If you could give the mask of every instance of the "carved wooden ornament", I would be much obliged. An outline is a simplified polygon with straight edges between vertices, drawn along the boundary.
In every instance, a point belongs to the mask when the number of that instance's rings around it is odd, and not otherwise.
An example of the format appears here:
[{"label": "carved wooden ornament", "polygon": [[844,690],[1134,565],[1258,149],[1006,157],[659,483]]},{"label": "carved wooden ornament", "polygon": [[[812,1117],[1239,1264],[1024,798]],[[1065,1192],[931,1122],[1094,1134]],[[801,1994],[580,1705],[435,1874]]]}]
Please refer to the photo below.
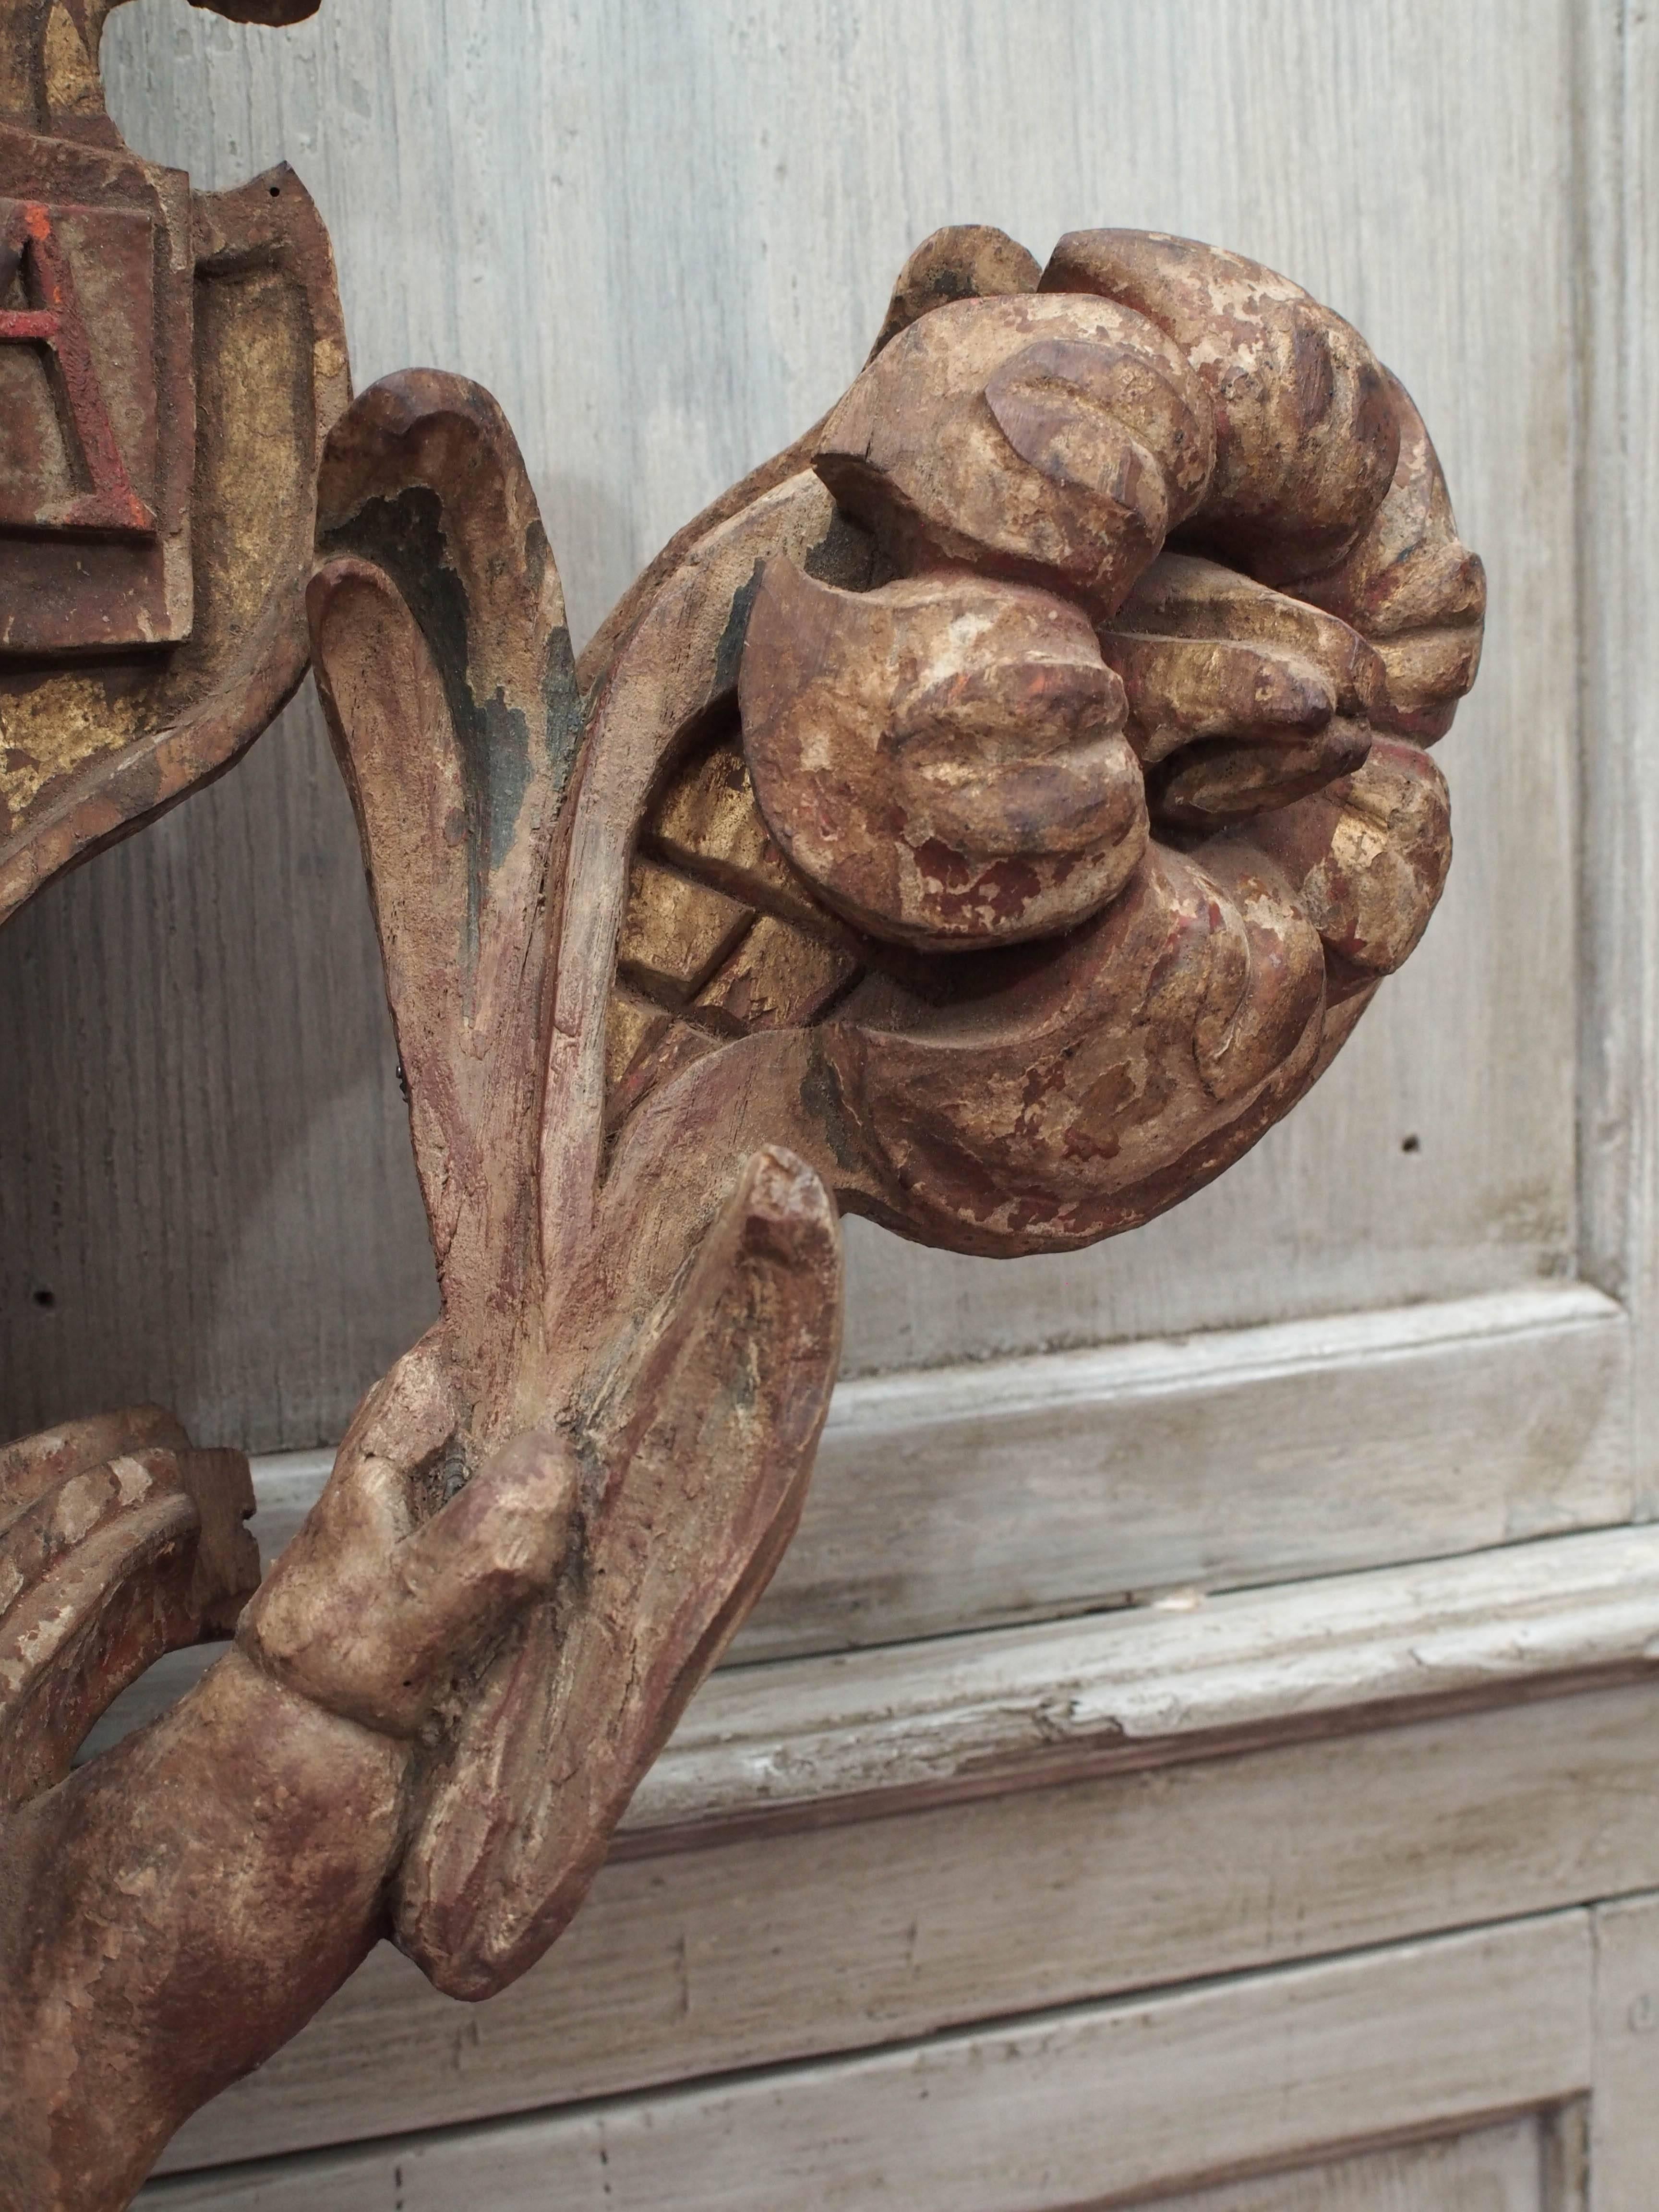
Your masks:
[{"label": "carved wooden ornament", "polygon": [[[346,356],[328,238],[307,193],[285,166],[222,194],[192,192],[187,177],[131,155],[106,116],[96,60],[106,17],[121,0],[0,0],[0,921],[65,866],[102,848],[228,765],[286,702],[307,666],[303,594],[310,563],[314,482],[323,438],[349,398]],[[286,23],[313,13],[319,0],[200,0],[240,19]]]},{"label": "carved wooden ornament", "polygon": [[[1235,256],[1164,236],[1097,231],[1065,239],[1045,271],[1000,233],[965,228],[930,239],[904,270],[872,361],[826,422],[679,534],[573,665],[557,577],[512,434],[487,393],[431,371],[389,378],[353,404],[327,441],[310,608],[315,665],[365,852],[442,1294],[441,1320],[367,1396],[309,1523],[240,1615],[234,1649],[164,1720],[58,1781],[94,1704],[82,1654],[14,1797],[0,1905],[0,2069],[21,2088],[0,2151],[8,2205],[118,2206],[185,2115],[290,2036],[383,1936],[456,1996],[484,1997],[532,1965],[571,1917],[638,1778],[769,1576],[797,1519],[837,1363],[842,1209],[928,1242],[989,1255],[1071,1248],[1145,1221],[1222,1171],[1306,1091],[1426,926],[1450,855],[1444,786],[1425,751],[1474,676],[1484,595],[1417,412],[1352,329],[1286,282]],[[15,1451],[34,1514],[143,1455],[131,1417]],[[42,1581],[19,1518],[0,1540],[28,1594]]]}]

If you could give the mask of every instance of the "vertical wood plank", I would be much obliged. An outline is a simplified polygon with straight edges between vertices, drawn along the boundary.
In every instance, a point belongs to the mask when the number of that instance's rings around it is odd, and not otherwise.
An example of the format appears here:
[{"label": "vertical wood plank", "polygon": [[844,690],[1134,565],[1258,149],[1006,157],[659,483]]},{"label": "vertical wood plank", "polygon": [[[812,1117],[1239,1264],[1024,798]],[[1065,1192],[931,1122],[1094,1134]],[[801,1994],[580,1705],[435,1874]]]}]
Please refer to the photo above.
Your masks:
[{"label": "vertical wood plank", "polygon": [[437,1310],[395,1059],[349,809],[308,689],[234,774],[99,861],[52,885],[0,935],[0,1432],[16,1434],[57,1419],[155,1396],[173,1404],[200,1440],[259,1448],[337,1434],[357,1395]]},{"label": "vertical wood plank", "polygon": [[1591,2212],[1651,2212],[1659,2185],[1659,1897],[1650,1895],[1607,1905],[1595,1914],[1595,1986],[1594,2085],[1591,2106]]},{"label": "vertical wood plank", "polygon": [[1579,517],[1580,577],[1584,635],[1582,692],[1583,926],[1585,988],[1581,1009],[1580,1188],[1583,1272],[1630,1307],[1635,1334],[1632,1435],[1642,1513],[1659,1514],[1659,1158],[1653,1072],[1659,1034],[1659,647],[1648,611],[1659,579],[1659,440],[1650,396],[1652,319],[1659,305],[1659,29],[1650,9],[1624,0],[1588,0],[1577,19],[1576,84],[1582,149],[1578,179],[1582,413]]}]

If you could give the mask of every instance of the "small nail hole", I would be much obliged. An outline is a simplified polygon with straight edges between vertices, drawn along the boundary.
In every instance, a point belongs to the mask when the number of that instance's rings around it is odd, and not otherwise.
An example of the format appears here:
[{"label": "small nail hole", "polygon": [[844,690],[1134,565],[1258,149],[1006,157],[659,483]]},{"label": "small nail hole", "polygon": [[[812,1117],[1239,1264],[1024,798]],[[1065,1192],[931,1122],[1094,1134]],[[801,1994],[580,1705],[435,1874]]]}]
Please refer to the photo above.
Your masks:
[{"label": "small nail hole", "polygon": [[1401,1149],[1404,1154],[1415,1154],[1421,1150],[1420,1139],[1416,1133],[1407,1135],[1402,1139]]},{"label": "small nail hole", "polygon": [[38,1308],[46,1311],[55,1310],[57,1302],[55,1293],[49,1288],[43,1287],[36,1290],[33,1294],[33,1303]]},{"label": "small nail hole", "polygon": [[281,197],[281,187],[273,185],[269,188],[269,194],[273,199]]}]

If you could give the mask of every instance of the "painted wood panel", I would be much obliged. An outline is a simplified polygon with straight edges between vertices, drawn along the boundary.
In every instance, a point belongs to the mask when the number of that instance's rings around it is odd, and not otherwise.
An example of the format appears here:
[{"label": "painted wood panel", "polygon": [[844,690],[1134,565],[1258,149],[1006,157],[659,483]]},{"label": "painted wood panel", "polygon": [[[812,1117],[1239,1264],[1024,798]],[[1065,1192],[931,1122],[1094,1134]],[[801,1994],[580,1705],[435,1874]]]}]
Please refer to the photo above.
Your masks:
[{"label": "painted wood panel", "polygon": [[339,2212],[459,2212],[483,2203],[508,2212],[777,2212],[805,2203],[848,2212],[1053,2212],[1306,2156],[1318,2147],[1410,2131],[1451,2133],[1458,2121],[1571,2098],[1589,2087],[1591,2072],[1591,1950],[1587,1916],[1571,1913],[1110,2006],[1086,2007],[832,2063],[750,2075],[501,2127],[434,2135],[155,2188],[157,2212],[307,2212],[321,2203]]},{"label": "painted wood panel", "polygon": [[1576,191],[1580,209],[1583,327],[1581,566],[1584,634],[1581,798],[1584,851],[1580,922],[1583,981],[1580,1018],[1580,1203],[1582,1272],[1627,1304],[1643,1353],[1632,1366],[1633,1436],[1644,1514],[1659,1515],[1659,1364],[1649,1352],[1659,1326],[1659,1190],[1654,1070],[1659,1046],[1659,634],[1648,615],[1659,581],[1659,432],[1650,400],[1653,323],[1659,304],[1659,27],[1650,9],[1626,0],[1591,0],[1575,12],[1577,93],[1588,118]]},{"label": "painted wood panel", "polygon": [[1547,2112],[1443,2141],[1369,2152],[1303,2169],[1158,2199],[1159,2212],[1584,2212],[1581,2191],[1567,2195],[1551,2186],[1550,2167],[1555,2154],[1556,2114]]},{"label": "painted wood panel", "polygon": [[[1446,755],[1456,785],[1460,862],[1431,938],[1314,1100],[1250,1159],[1169,1220],[1091,1255],[998,1264],[939,1257],[855,1227],[847,1352],[857,1371],[1477,1292],[1573,1264],[1574,172],[1565,1],[1170,0],[1153,9],[1043,0],[668,0],[649,9],[543,0],[355,0],[289,33],[242,33],[169,0],[140,0],[111,27],[113,108],[137,143],[221,183],[286,151],[314,187],[334,232],[359,377],[422,359],[481,376],[518,422],[583,629],[665,534],[710,493],[811,418],[857,365],[902,252],[942,220],[1000,221],[1040,251],[1079,222],[1150,222],[1222,239],[1287,269],[1359,321],[1424,403],[1494,587],[1487,673]],[[307,708],[299,708],[226,783],[45,897],[0,939],[0,1425],[10,1429],[140,1391],[171,1398],[204,1437],[269,1449],[337,1435],[357,1392],[425,1321],[433,1297],[346,808]]]},{"label": "painted wood panel", "polygon": [[486,2006],[465,2007],[436,1995],[403,1956],[383,1946],[295,2043],[186,2124],[165,2163],[193,2167],[617,2094],[636,2087],[911,2039],[966,2023],[1338,1952],[1659,1885],[1659,1689],[1632,1686],[906,1813],[612,1861],[567,1936],[537,1970]]},{"label": "painted wood panel", "polygon": [[[1625,1521],[1633,1504],[1624,1405],[1629,1355],[1626,1316],[1597,1292],[1567,1287],[1363,1315],[947,1370],[842,1382],[833,1404],[803,1522],[768,1594],[732,1648],[737,1664],[1146,1601],[1162,1592],[1224,1589],[1450,1554]],[[332,1457],[324,1450],[256,1461],[257,1532],[267,1568],[295,1532],[326,1481]],[[128,1716],[161,1710],[207,1662],[185,1652],[163,1662],[123,1701]]]},{"label": "painted wood panel", "polygon": [[[1336,1731],[1450,1707],[1504,1702],[1659,1670],[1659,1534],[1646,1528],[1603,1532],[1443,1561],[1206,1598],[1193,1591],[1073,1622],[883,1646],[860,1654],[728,1667],[702,1687],[623,1815],[624,1835],[851,1817],[854,1812],[1131,1765],[1166,1764],[1302,1733]],[[164,1710],[214,1656],[210,1646],[162,1662],[111,1707],[82,1751],[87,1758]]]},{"label": "painted wood panel", "polygon": [[843,1383],[831,1410],[801,1528],[734,1651],[748,1658],[881,1642],[1137,1601],[1173,1589],[1221,1589],[1459,1553],[1627,1519],[1634,1502],[1626,1407],[1629,1332],[1624,1313],[1592,1291],[1566,1286],[1462,1301]]},{"label": "painted wood panel", "polygon": [[1593,2188],[1590,2212],[1651,2212],[1659,2171],[1659,1898],[1649,1895],[1606,1905],[1595,1915],[1595,2055],[1590,2153]]}]

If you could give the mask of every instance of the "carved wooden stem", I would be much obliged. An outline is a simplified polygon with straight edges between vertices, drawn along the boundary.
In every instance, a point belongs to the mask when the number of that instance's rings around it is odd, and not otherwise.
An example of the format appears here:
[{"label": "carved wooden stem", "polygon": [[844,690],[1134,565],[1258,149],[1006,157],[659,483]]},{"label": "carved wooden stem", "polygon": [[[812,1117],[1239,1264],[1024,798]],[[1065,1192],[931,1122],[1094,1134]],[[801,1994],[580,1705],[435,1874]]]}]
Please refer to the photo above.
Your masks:
[{"label": "carved wooden stem", "polygon": [[837,1363],[841,1208],[970,1253],[1067,1249],[1145,1220],[1223,1170],[1304,1092],[1427,923],[1449,855],[1444,787],[1424,751],[1474,675],[1483,594],[1417,413],[1352,330],[1270,271],[1186,241],[1104,231],[1064,240],[1046,272],[1000,234],[969,228],[929,240],[904,270],[872,361],[827,422],[681,533],[574,665],[557,577],[517,447],[488,394],[429,371],[388,379],[349,409],[326,447],[310,611],[315,667],[364,849],[441,1291],[441,1319],[363,1401],[316,1511],[238,1622],[234,1648],[169,1717],[65,1779],[69,1754],[103,1698],[140,1662],[130,1624],[149,1602],[178,1613],[143,1648],[212,1626],[246,1584],[224,1553],[224,1499],[164,1417],[132,1415],[16,1449],[0,1466],[0,1625],[40,1619],[53,1578],[81,1573],[104,1607],[67,1658],[0,1681],[13,1795],[0,1881],[0,2077],[16,2087],[0,2150],[0,2204],[118,2206],[182,2117],[288,2038],[384,1935],[456,1996],[486,1996],[534,1962],[571,1917],[637,1780],[769,1576],[796,1522]]}]

